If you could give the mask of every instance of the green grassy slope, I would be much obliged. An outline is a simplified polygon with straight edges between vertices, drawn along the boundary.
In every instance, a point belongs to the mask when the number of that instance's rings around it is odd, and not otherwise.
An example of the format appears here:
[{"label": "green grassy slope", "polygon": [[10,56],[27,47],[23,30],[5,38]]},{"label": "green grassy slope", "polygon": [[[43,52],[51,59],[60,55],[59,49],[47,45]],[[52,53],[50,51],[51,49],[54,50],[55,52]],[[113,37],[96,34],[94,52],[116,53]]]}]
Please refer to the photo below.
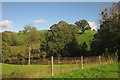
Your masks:
[{"label": "green grassy slope", "polygon": [[85,41],[88,47],[88,49],[90,49],[90,45],[92,41],[92,38],[93,40],[95,33],[96,35],[96,31],[88,30],[86,30],[84,34],[81,34],[77,35],[77,39],[79,43],[79,44],[83,44]]},{"label": "green grassy slope", "polygon": [[[76,37],[79,44],[83,44],[85,41],[88,46],[88,49],[90,49],[90,44],[93,38],[94,38],[94,33],[95,35],[96,31],[88,30],[86,30],[84,34],[77,34]],[[21,42],[21,44],[24,40],[25,35],[23,34],[17,34],[16,38],[18,42]],[[40,34],[42,34],[44,37],[44,34],[48,31],[46,30],[39,30]]]},{"label": "green grassy slope", "polygon": [[[95,34],[96,34],[96,31],[90,30],[86,30],[84,34],[77,34],[76,37],[79,44],[83,44],[84,42],[88,45],[88,49],[90,49],[90,45],[93,39]],[[40,30],[41,33],[44,34],[48,31],[46,30]]]},{"label": "green grassy slope", "polygon": [[[23,42],[25,37],[25,34],[23,33],[18,33],[20,34],[16,33],[15,32],[16,36],[16,40],[19,42]],[[47,31],[48,30],[39,30],[39,33],[44,35]],[[38,34],[38,36],[39,36],[39,35]]]},{"label": "green grassy slope", "polygon": [[82,69],[74,71],[68,73],[64,73],[56,76],[56,78],[118,78],[119,77],[118,74],[120,74],[120,70],[118,68],[118,63],[111,63],[113,64],[108,64],[98,67],[87,69],[80,70]]}]

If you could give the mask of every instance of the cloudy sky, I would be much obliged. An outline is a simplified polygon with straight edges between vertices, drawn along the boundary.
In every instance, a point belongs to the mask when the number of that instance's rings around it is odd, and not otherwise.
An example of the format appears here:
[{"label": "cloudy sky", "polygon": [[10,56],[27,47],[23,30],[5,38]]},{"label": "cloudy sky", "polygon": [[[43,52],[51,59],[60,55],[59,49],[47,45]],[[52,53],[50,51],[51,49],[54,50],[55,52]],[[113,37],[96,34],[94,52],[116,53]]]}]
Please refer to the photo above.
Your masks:
[{"label": "cloudy sky", "polygon": [[36,29],[42,30],[49,29],[49,27],[53,24],[57,23],[62,20],[63,20],[71,24],[74,24],[76,21],[84,19],[87,20],[93,29],[97,29],[99,25],[100,13],[103,8],[107,6],[108,7],[112,5],[112,2],[3,2],[2,5],[2,21],[0,21],[0,25],[2,29],[2,31],[8,30],[13,31],[17,31],[22,30],[25,25],[30,24],[34,25],[38,28]]}]

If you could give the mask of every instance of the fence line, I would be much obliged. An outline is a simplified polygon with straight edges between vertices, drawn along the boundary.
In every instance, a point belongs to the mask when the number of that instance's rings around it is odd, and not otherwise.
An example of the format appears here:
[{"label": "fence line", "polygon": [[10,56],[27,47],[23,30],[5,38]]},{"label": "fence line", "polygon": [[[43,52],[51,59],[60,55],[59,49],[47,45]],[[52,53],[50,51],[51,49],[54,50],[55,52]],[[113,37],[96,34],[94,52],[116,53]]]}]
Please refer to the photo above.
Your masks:
[{"label": "fence line", "polygon": [[[103,64],[106,63],[116,62],[118,58],[115,56],[104,56],[98,55],[100,56],[93,56],[87,57],[83,56],[79,57],[60,57],[58,58],[51,56],[51,58],[41,58],[37,60],[32,60],[32,59],[31,57],[30,64],[30,65],[34,64],[38,64],[42,67],[45,67],[43,68],[39,68],[43,70],[40,70],[40,71],[43,76],[43,73],[53,77],[58,74],[68,72],[75,70],[82,69],[86,68],[88,66],[92,66],[96,65],[98,66]],[[13,60],[7,62],[5,63],[12,64],[21,64],[28,65],[29,61],[29,58],[28,60],[21,61]]]},{"label": "fence line", "polygon": [[[98,63],[101,64],[103,62],[112,62],[117,61],[117,57],[115,56],[99,56],[101,55],[97,56],[85,57],[84,56],[78,57],[67,57],[53,58],[54,62],[52,63],[57,64],[78,64],[76,65],[80,64],[81,66],[81,69],[83,65],[84,67],[84,64],[94,63]],[[22,64],[27,65],[28,63],[33,64],[50,65],[51,63],[51,58],[39,58],[41,59],[33,60],[31,59],[29,63],[29,60],[16,60],[18,59],[10,60],[9,60],[4,63],[13,64]]]}]

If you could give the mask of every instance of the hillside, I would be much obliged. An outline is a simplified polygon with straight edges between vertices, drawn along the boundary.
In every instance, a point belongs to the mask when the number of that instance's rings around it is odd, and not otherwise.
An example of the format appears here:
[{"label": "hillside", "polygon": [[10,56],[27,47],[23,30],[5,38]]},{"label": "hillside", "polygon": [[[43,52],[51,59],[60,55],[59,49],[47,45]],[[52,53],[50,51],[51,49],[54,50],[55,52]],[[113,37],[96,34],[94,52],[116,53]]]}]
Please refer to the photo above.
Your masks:
[{"label": "hillside", "polygon": [[87,44],[88,48],[88,51],[90,49],[90,45],[92,41],[92,38],[93,40],[95,33],[96,35],[96,31],[88,30],[86,30],[84,34],[81,34],[77,35],[77,39],[79,43],[79,44],[83,44],[85,42]]},{"label": "hillside", "polygon": [[[94,34],[96,34],[96,31],[88,30],[86,30],[84,34],[80,34],[76,35],[77,40],[79,44],[83,44],[85,42],[87,44],[88,48],[88,51],[90,49],[90,45],[93,38],[94,38]],[[22,34],[18,34],[16,37],[17,41],[18,41],[22,42],[23,40],[24,35]],[[44,35],[47,31],[48,30],[39,30],[40,34]]]},{"label": "hillside", "polygon": [[[96,31],[90,30],[86,30],[84,34],[80,34],[76,35],[77,40],[79,44],[83,44],[85,42],[87,44],[88,48],[89,51],[90,49],[90,45],[93,39],[95,34],[96,34]],[[40,32],[44,35],[47,31],[48,30],[40,30]]]}]

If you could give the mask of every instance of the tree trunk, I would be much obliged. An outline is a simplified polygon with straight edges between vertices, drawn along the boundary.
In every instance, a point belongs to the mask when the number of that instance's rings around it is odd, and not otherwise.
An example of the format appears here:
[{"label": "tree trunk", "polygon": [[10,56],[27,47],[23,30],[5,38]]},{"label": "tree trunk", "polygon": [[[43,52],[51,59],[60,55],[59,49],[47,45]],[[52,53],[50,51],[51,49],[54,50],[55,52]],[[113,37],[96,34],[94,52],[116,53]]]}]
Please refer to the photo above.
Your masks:
[{"label": "tree trunk", "polygon": [[30,65],[30,59],[31,49],[29,49],[29,57],[28,55],[29,58],[28,65]]}]

